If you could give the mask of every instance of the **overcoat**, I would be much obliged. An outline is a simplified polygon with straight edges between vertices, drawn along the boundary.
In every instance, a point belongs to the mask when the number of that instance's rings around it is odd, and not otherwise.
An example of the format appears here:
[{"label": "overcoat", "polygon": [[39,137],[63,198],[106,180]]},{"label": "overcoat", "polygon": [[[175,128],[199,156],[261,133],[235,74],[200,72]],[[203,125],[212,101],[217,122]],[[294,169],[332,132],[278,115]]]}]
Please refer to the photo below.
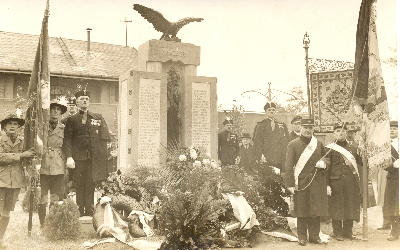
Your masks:
[{"label": "overcoat", "polygon": [[336,143],[341,146],[351,153],[355,157],[359,175],[355,174],[346,163],[344,156],[340,153],[332,149],[333,150],[326,149],[328,153],[323,160],[327,163],[328,177],[328,185],[331,187],[332,193],[329,197],[329,216],[331,219],[342,220],[349,219],[358,221],[360,219],[361,193],[359,182],[359,176],[361,174],[362,166],[362,160],[358,153],[358,147],[353,144],[349,144],[347,141],[339,142]]},{"label": "overcoat", "polygon": [[238,155],[239,148],[239,144],[237,135],[226,130],[223,131],[218,134],[218,157],[221,161],[222,165],[231,165],[235,164],[235,160]]},{"label": "overcoat", "polygon": [[56,175],[65,174],[66,170],[66,158],[62,148],[63,144],[64,136],[64,131],[65,125],[59,123],[53,131],[49,130],[48,137],[48,151],[43,155],[41,167],[40,174],[51,175]]},{"label": "overcoat", "polygon": [[[266,160],[269,165],[281,168],[281,171],[284,172],[284,165],[286,153],[287,146],[289,142],[289,133],[286,124],[282,122],[278,122],[277,120],[265,119],[262,122],[258,122],[254,130],[253,137],[253,159],[259,161],[260,161],[262,153]],[[273,131],[271,125],[272,121],[275,125]]]},{"label": "overcoat", "polygon": [[242,145],[240,146],[239,151],[239,155],[240,159],[239,166],[243,168],[246,172],[246,173],[251,174],[254,169],[254,162],[252,156],[252,150],[253,148],[251,144],[249,144],[247,149],[244,145]]},{"label": "overcoat", "polygon": [[63,147],[66,157],[72,157],[74,161],[92,159],[92,175],[94,183],[105,179],[108,177],[107,164],[108,154],[107,143],[110,139],[110,135],[105,121],[101,115],[99,114],[88,111],[86,124],[82,124],[83,111],[81,111],[68,118],[65,126],[64,143]]},{"label": "overcoat", "polygon": [[[298,191],[295,191],[293,196],[294,200],[294,211],[291,216],[298,217],[328,216],[328,202],[326,178],[326,170],[322,169],[318,169],[315,167],[317,162],[324,156],[325,149],[322,143],[318,140],[316,149],[308,160],[298,177]],[[295,187],[294,167],[295,167],[301,155],[308,145],[308,141],[304,140],[304,137],[300,136],[300,137],[290,142],[288,145],[285,164],[285,182],[287,187]]]},{"label": "overcoat", "polygon": [[18,136],[13,144],[11,140],[6,134],[1,134],[0,137],[0,187],[13,188],[20,188],[25,187],[26,183],[24,172],[21,163],[20,157],[17,153],[23,152],[23,142],[22,137]]},{"label": "overcoat", "polygon": [[291,141],[299,137],[299,134],[296,134],[293,130],[290,134],[289,139],[289,141]]},{"label": "overcoat", "polygon": [[[386,216],[399,216],[399,168],[394,168],[392,164],[391,166],[390,166],[386,169],[388,172],[387,176],[387,180],[384,199],[383,211],[383,215]],[[397,150],[392,146],[391,149],[392,157],[393,161],[398,160],[399,158],[399,154]]]}]

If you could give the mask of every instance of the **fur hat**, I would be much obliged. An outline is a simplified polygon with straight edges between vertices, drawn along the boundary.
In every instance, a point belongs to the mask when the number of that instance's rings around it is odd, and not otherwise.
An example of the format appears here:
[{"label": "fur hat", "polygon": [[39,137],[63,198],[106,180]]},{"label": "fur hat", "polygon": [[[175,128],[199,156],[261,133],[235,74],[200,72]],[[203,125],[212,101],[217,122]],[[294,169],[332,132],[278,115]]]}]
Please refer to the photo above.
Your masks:
[{"label": "fur hat", "polygon": [[264,110],[266,110],[270,108],[275,108],[276,110],[276,104],[272,102],[271,103],[267,102],[264,107]]}]

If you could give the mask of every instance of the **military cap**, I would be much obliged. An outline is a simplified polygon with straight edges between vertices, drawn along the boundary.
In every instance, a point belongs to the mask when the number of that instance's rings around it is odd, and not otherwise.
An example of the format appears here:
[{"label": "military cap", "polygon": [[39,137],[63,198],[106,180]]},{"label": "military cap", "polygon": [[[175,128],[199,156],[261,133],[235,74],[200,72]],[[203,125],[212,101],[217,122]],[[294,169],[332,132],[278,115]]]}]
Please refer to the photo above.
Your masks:
[{"label": "military cap", "polygon": [[242,133],[241,139],[242,137],[242,139],[245,138],[251,138],[250,134],[248,133]]},{"label": "military cap", "polygon": [[346,124],[347,131],[351,132],[355,132],[360,130],[356,124],[355,122],[351,122],[351,123]]},{"label": "military cap", "polygon": [[390,127],[398,127],[398,121],[390,121]]},{"label": "military cap", "polygon": [[229,124],[233,124],[233,121],[229,119],[225,119],[223,123],[223,125]]},{"label": "military cap", "polygon": [[55,106],[59,106],[61,110],[61,113],[64,114],[67,110],[67,106],[63,104],[60,100],[54,99],[56,100],[52,100],[50,104],[50,110],[51,108],[51,107]]},{"label": "military cap", "polygon": [[337,122],[334,124],[334,128],[332,129],[336,130],[338,128],[344,128],[344,130],[347,130],[347,123],[341,122]]},{"label": "military cap", "polygon": [[298,121],[301,122],[302,118],[301,116],[296,116],[292,119],[291,124],[292,124]]},{"label": "military cap", "polygon": [[314,126],[314,121],[315,120],[311,119],[302,118],[301,121],[301,126]]},{"label": "military cap", "polygon": [[271,103],[267,102],[264,107],[264,110],[267,110],[269,108],[275,108],[276,110],[276,104],[272,102]]},{"label": "military cap", "polygon": [[68,97],[67,100],[67,105],[76,105],[76,98],[74,97]]},{"label": "military cap", "polygon": [[5,125],[10,121],[17,121],[20,127],[24,125],[25,122],[26,121],[15,114],[9,114],[7,117],[0,122],[1,124],[1,128],[4,129]]},{"label": "military cap", "polygon": [[80,97],[81,96],[86,96],[90,98],[90,92],[88,90],[84,89],[79,91],[75,94],[76,99]]}]

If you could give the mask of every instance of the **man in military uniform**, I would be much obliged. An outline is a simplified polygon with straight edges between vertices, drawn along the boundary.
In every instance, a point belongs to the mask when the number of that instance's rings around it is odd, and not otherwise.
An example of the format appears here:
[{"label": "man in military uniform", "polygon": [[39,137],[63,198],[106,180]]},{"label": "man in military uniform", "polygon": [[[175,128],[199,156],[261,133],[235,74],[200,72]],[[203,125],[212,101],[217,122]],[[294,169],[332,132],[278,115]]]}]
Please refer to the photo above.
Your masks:
[{"label": "man in military uniform", "polygon": [[24,151],[23,146],[24,146],[22,137],[18,135],[18,128],[24,125],[25,121],[16,115],[12,114],[1,121],[1,129],[6,132],[0,135],[0,211],[1,215],[0,220],[0,249],[6,249],[6,247],[3,243],[3,238],[10,219],[10,211],[13,211],[20,192],[20,189],[26,186],[25,179],[25,174],[21,164],[21,159],[24,158],[33,157],[35,154],[33,149]]},{"label": "man in military uniform", "polygon": [[76,102],[79,112],[67,119],[65,130],[64,144],[65,152],[67,159],[67,167],[73,167],[75,164],[75,170],[74,177],[76,189],[76,200],[81,216],[92,216],[92,210],[94,203],[94,198],[95,182],[102,181],[108,177],[107,166],[107,143],[110,139],[109,131],[105,121],[101,115],[88,111],[90,96],[89,90],[81,90],[75,94]]},{"label": "man in military uniform", "polygon": [[300,135],[301,121],[302,117],[301,116],[297,116],[293,118],[291,122],[293,129],[293,130],[290,134],[290,138],[289,140],[291,141],[299,137]]},{"label": "man in military uniform", "polygon": [[289,191],[293,193],[293,198],[294,208],[291,213],[293,217],[297,217],[298,244],[305,247],[307,240],[307,231],[308,229],[309,242],[316,244],[323,244],[319,236],[320,228],[320,217],[328,216],[328,202],[326,178],[326,165],[321,159],[325,153],[325,149],[322,143],[313,136],[314,127],[314,123],[313,119],[302,119],[301,122],[300,136],[289,143],[288,146],[285,164],[285,182]]},{"label": "man in military uniform", "polygon": [[260,162],[263,155],[269,166],[272,166],[280,169],[281,172],[284,172],[284,166],[286,151],[289,140],[289,133],[286,124],[282,122],[278,121],[274,118],[276,113],[276,103],[267,103],[264,107],[265,113],[266,118],[262,121],[258,122],[254,130],[253,137],[253,159],[258,162]]},{"label": "man in military uniform", "polygon": [[346,139],[346,124],[340,122],[334,125],[334,134],[336,141],[326,146],[326,150],[329,150],[327,154],[323,159],[327,166],[328,170],[328,189],[331,189],[329,200],[329,216],[332,220],[333,233],[338,241],[343,241],[344,237],[351,240],[355,238],[352,233],[353,221],[359,221],[360,217],[361,196],[360,191],[360,170],[362,170],[362,160],[358,153],[358,147],[347,142]]},{"label": "man in military uniform", "polygon": [[235,160],[238,156],[239,144],[237,135],[232,132],[232,128],[233,124],[232,120],[230,120],[226,119],[223,123],[225,131],[219,133],[218,136],[218,157],[221,162],[221,166],[231,165],[235,164]]},{"label": "man in military uniform", "polygon": [[64,130],[65,126],[61,122],[62,114],[67,111],[67,107],[57,100],[53,100],[50,104],[50,114],[48,138],[47,145],[48,151],[43,155],[40,173],[41,194],[41,198],[38,203],[38,214],[41,227],[43,227],[45,222],[47,202],[48,202],[48,193],[50,190],[50,207],[61,198],[64,198],[65,186],[64,176],[66,173],[66,158],[62,148],[64,137]]},{"label": "man in military uniform", "polygon": [[392,140],[391,152],[392,156],[392,160],[393,164],[386,169],[388,173],[386,177],[387,179],[384,200],[383,210],[383,214],[384,218],[389,221],[389,228],[391,231],[389,236],[386,240],[393,241],[399,239],[399,179],[399,151],[398,128],[398,121],[390,121],[390,136]]}]

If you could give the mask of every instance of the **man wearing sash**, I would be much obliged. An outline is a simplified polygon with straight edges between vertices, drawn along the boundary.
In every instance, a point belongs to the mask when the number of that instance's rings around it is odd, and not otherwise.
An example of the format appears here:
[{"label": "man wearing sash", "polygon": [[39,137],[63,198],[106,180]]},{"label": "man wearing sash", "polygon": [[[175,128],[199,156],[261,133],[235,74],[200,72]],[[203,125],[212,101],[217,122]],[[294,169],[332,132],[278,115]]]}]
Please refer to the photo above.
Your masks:
[{"label": "man wearing sash", "polygon": [[383,212],[384,217],[389,221],[388,225],[391,230],[390,234],[387,240],[392,241],[399,239],[399,179],[399,151],[398,128],[398,121],[390,121],[390,136],[392,140],[391,152],[392,156],[392,160],[393,164],[386,169],[388,173],[386,177],[387,179],[385,193],[384,197]]},{"label": "man wearing sash", "polygon": [[314,124],[313,119],[302,119],[301,122],[300,136],[289,143],[287,150],[285,165],[285,183],[288,188],[293,194],[294,210],[291,215],[298,218],[297,219],[298,244],[305,247],[307,240],[307,229],[310,243],[323,244],[319,236],[320,228],[320,216],[328,216],[328,200],[325,168],[326,168],[325,162],[321,160],[325,153],[325,149],[322,143],[313,136]]},{"label": "man wearing sash", "polygon": [[362,159],[357,153],[358,147],[346,141],[346,124],[338,122],[334,127],[334,134],[336,141],[326,146],[328,153],[324,158],[325,164],[326,162],[329,176],[328,184],[329,206],[329,215],[332,220],[333,233],[337,241],[342,241],[346,238],[351,240],[355,238],[352,233],[353,221],[359,221],[360,217],[360,211],[361,199],[359,181],[359,171],[362,165]]}]

